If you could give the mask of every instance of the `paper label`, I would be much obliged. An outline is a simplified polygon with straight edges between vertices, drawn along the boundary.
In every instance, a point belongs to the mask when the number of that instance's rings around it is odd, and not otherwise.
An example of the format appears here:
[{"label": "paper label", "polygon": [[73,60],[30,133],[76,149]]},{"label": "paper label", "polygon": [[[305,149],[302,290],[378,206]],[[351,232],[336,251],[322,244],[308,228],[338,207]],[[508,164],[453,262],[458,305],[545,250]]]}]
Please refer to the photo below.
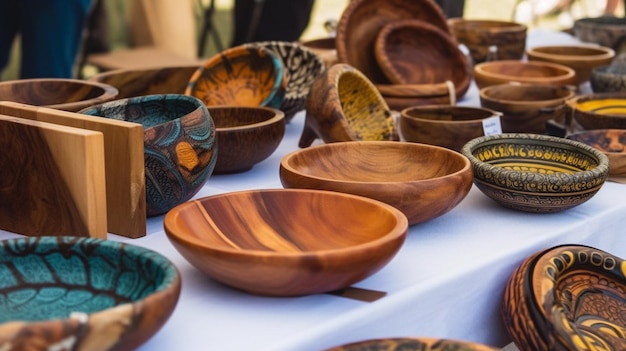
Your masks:
[{"label": "paper label", "polygon": [[496,115],[491,117],[487,118],[482,121],[484,135],[487,136],[491,135],[502,134],[501,123],[501,118],[500,120],[501,115]]}]

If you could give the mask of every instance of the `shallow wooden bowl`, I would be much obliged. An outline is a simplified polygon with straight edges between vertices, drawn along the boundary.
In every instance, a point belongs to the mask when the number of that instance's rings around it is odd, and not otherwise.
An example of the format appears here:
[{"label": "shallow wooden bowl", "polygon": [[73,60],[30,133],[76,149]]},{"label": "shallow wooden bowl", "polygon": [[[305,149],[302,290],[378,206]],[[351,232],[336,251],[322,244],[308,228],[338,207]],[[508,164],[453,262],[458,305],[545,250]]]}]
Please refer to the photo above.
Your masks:
[{"label": "shallow wooden bowl", "polygon": [[96,82],[74,79],[48,78],[39,78],[35,79],[29,79],[15,80],[0,82],[0,96],[3,101],[11,101],[31,105],[48,107],[68,111],[75,112],[92,105],[112,100],[118,95],[118,90],[114,87],[110,85]]},{"label": "shallow wooden bowl", "polygon": [[466,351],[497,351],[498,349],[472,342],[448,339],[424,338],[404,337],[406,338],[396,338],[372,339],[346,344],[328,349],[325,351],[362,351],[366,350],[387,351],[441,351],[445,350]]},{"label": "shallow wooden bowl", "polygon": [[256,164],[266,159],[275,151],[282,140],[285,132],[285,126],[284,113],[279,110],[267,107],[218,106],[208,107],[209,113],[215,124],[216,130],[218,154],[213,174],[243,172],[249,170]]},{"label": "shallow wooden bowl", "polygon": [[575,70],[577,84],[582,84],[589,81],[592,69],[596,67],[605,65],[610,63],[615,56],[615,51],[609,47],[585,45],[549,45],[545,46],[537,46],[528,49],[526,53],[529,60],[548,62],[559,64],[570,67]]},{"label": "shallow wooden bowl", "polygon": [[626,177],[626,129],[598,129],[594,130],[589,130],[581,131],[569,134],[567,138],[587,144],[599,150],[607,156],[609,160],[609,177]]},{"label": "shallow wooden bowl", "polygon": [[463,147],[462,152],[471,162],[474,174],[474,183],[484,194],[504,207],[516,210],[539,213],[563,211],[579,205],[593,197],[604,183],[608,175],[609,162],[606,156],[599,151],[586,144],[563,138],[536,134],[504,134],[479,137],[470,141]]},{"label": "shallow wooden bowl", "polygon": [[523,58],[526,46],[527,26],[523,24],[510,21],[498,20],[456,18],[450,18],[448,22],[453,35],[459,43],[464,45],[469,49],[471,58],[474,64],[485,62],[490,54],[490,50],[495,50],[495,59],[502,60],[519,60]]},{"label": "shallow wooden bowl", "polygon": [[626,340],[619,333],[626,329],[626,278],[623,269],[625,264],[624,260],[609,253],[590,247],[579,245],[563,245],[549,248],[535,253],[523,261],[515,270],[507,281],[501,311],[505,327],[520,350],[586,350],[588,345],[596,345],[594,349],[613,350],[626,350]]},{"label": "shallow wooden bowl", "polygon": [[197,97],[208,106],[222,105],[245,106],[264,106],[279,108],[284,98],[287,86],[287,74],[281,59],[274,51],[261,46],[250,44],[245,44],[227,49],[207,59],[203,64],[190,78],[185,94]]},{"label": "shallow wooden bowl", "polygon": [[604,16],[602,17],[588,17],[575,20],[572,29],[576,38],[582,41],[608,47],[620,52],[622,51],[622,45],[626,44],[624,40],[626,37],[626,18],[609,16]]},{"label": "shallow wooden bowl", "polygon": [[377,84],[387,84],[389,81],[378,66],[374,53],[374,47],[377,36],[384,25],[404,19],[413,19],[432,24],[445,32],[450,33],[444,14],[438,5],[432,0],[422,0],[418,1],[408,0],[357,0],[350,1],[342,13],[336,29],[336,47],[339,62],[346,63],[354,67],[360,71],[373,82]]},{"label": "shallow wooden bowl", "polygon": [[[495,123],[501,124],[500,119],[501,113],[487,108],[437,105],[426,105],[407,108],[401,111],[399,120],[401,137],[407,141],[440,146],[459,151],[469,141],[477,137],[485,135],[486,124]],[[490,119],[497,119],[490,123]]]},{"label": "shallow wooden bowl", "polygon": [[104,350],[133,350],[153,336],[169,318],[177,303],[181,287],[181,280],[177,270],[169,260],[157,253],[141,247],[102,239],[67,237],[45,237],[0,240],[0,267],[4,277],[0,286],[0,294],[4,297],[0,301],[0,344],[12,350],[58,350],[61,344],[66,346],[62,349]]},{"label": "shallow wooden bowl", "polygon": [[216,164],[217,154],[215,125],[206,107],[199,99],[189,96],[177,94],[162,94],[135,97],[117,100],[92,106],[79,112],[84,114],[109,118],[142,124],[144,128],[144,152],[146,203],[147,217],[163,214],[175,206],[190,199],[202,188],[212,173]]},{"label": "shallow wooden bowl", "polygon": [[468,160],[459,153],[452,150],[437,146],[407,142],[379,141],[356,141],[320,145],[290,153],[282,158],[279,171],[281,182],[285,188],[303,188],[329,190],[360,195],[382,201],[399,209],[406,215],[411,225],[438,217],[450,211],[462,201],[470,190],[472,182],[471,167]]},{"label": "shallow wooden bowl", "polygon": [[626,129],[626,92],[619,92],[617,93],[597,93],[580,95],[568,100],[568,104],[572,110],[573,120],[579,124],[584,129]]},{"label": "shallow wooden bowl", "polygon": [[483,88],[487,86],[512,82],[540,84],[555,85],[559,86],[576,84],[575,72],[572,68],[559,64],[537,61],[506,60],[485,62],[475,65],[473,70],[475,82],[479,88]]},{"label": "shallow wooden bowl", "polygon": [[225,284],[255,294],[277,296],[293,296],[329,292],[347,287],[377,272],[393,258],[404,242],[408,228],[406,217],[398,210],[381,202],[357,196],[335,192],[308,190],[273,189],[269,190],[255,190],[227,193],[194,200],[176,207],[165,216],[164,225],[166,234],[174,246],[192,265],[212,278]]},{"label": "shallow wooden bowl", "polygon": [[502,113],[502,131],[510,133],[535,133],[542,134],[546,133],[546,124],[551,120],[563,122],[568,118],[569,109],[566,102],[575,96],[575,92],[567,87],[538,84],[500,84],[482,88],[479,92],[480,103],[482,107],[488,108]]},{"label": "shallow wooden bowl", "polygon": [[471,81],[471,72],[466,58],[459,48],[457,43],[448,33],[433,25],[422,20],[408,20],[394,21],[382,27],[375,41],[374,50],[376,61],[389,81],[394,84],[434,84],[452,81],[456,90],[456,96],[462,97],[468,89]]}]

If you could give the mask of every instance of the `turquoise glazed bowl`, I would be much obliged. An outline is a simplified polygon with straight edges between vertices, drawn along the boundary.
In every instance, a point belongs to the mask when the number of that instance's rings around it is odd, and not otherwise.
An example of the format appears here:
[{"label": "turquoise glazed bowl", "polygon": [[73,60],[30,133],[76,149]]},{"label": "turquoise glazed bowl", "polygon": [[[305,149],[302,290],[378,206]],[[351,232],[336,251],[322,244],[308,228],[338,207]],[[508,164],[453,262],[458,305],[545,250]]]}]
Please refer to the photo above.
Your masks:
[{"label": "turquoise glazed bowl", "polygon": [[80,113],[139,123],[144,126],[144,149],[146,201],[147,216],[155,216],[165,213],[175,206],[192,198],[204,185],[214,170],[217,158],[216,129],[213,121],[205,105],[197,98],[179,94],[158,94],[117,100],[93,106],[80,111]]},{"label": "turquoise glazed bowl", "polygon": [[135,349],[156,333],[171,315],[179,298],[181,283],[179,273],[169,260],[157,253],[141,247],[101,239],[70,237],[36,237],[11,239],[0,241],[0,310],[0,350],[87,350],[94,351]]}]

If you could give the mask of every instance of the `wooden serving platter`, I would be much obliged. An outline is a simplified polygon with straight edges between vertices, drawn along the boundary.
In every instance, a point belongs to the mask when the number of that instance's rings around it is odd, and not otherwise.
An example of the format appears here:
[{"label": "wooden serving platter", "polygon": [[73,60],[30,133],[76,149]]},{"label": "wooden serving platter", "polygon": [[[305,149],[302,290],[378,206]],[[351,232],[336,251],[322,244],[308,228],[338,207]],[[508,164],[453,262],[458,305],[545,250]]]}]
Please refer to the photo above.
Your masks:
[{"label": "wooden serving platter", "polygon": [[106,178],[107,228],[108,232],[132,238],[138,238],[146,235],[146,202],[143,134],[143,128],[141,124],[87,115],[12,102],[0,102],[0,114],[7,115],[78,128],[102,132],[104,140],[104,154],[105,160],[104,173]]}]

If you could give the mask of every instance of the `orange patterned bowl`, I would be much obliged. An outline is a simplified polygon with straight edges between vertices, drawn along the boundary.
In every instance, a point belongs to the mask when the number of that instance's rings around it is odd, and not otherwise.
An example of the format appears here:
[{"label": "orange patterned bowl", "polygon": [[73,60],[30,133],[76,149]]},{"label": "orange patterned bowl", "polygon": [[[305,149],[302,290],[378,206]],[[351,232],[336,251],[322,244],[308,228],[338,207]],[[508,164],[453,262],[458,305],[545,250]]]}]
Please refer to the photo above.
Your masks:
[{"label": "orange patterned bowl", "polygon": [[609,160],[609,177],[626,177],[626,129],[596,129],[594,130],[586,130],[577,132],[567,135],[567,138],[587,144],[597,149],[606,155]]}]

